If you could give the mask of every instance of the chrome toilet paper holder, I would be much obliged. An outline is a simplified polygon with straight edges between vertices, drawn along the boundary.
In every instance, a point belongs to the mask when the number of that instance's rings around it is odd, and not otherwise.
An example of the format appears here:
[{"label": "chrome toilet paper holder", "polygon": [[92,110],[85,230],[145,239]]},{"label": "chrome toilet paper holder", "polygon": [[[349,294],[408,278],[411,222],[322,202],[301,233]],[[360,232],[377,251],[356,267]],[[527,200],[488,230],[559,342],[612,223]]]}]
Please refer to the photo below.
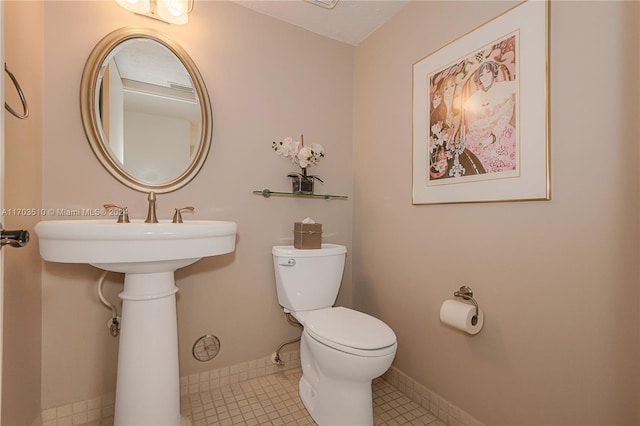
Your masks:
[{"label": "chrome toilet paper holder", "polygon": [[473,303],[475,307],[475,315],[473,316],[471,321],[472,325],[476,325],[478,321],[479,313],[479,307],[477,301],[473,297],[473,291],[470,287],[462,285],[459,290],[454,292],[454,297],[460,297]]}]

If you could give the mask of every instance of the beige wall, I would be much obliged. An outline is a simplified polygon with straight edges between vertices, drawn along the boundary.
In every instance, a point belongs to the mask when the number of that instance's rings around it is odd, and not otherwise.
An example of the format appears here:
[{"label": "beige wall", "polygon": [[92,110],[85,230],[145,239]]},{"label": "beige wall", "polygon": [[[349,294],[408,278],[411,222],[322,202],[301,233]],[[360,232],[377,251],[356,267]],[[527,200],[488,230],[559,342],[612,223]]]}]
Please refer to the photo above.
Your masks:
[{"label": "beige wall", "polygon": [[[327,242],[351,245],[352,201],[333,201],[271,197],[267,199],[252,194],[252,190],[291,188],[287,173],[295,170],[292,164],[276,155],[270,147],[273,140],[304,134],[306,142],[324,144],[327,156],[312,171],[325,179],[318,192],[352,195],[351,174],[353,67],[353,46],[335,42],[228,2],[198,1],[187,26],[173,26],[132,14],[110,1],[46,1],[45,5],[43,195],[44,208],[97,208],[108,202],[128,206],[132,218],[146,217],[146,195],[130,190],[111,178],[94,157],[82,129],[78,103],[80,80],[85,61],[94,45],[109,32],[123,26],[140,25],[158,29],[184,47],[201,70],[212,101],[214,130],[211,152],[200,174],[185,189],[158,197],[159,219],[170,219],[174,208],[193,204],[197,212],[187,218],[232,220],[238,223],[237,249],[234,254],[207,259],[177,272],[181,376],[270,355],[283,342],[300,332],[289,324],[277,303],[271,254],[272,245],[292,243],[293,222],[310,216],[322,223]],[[43,409],[97,396],[115,389],[117,340],[109,336],[106,324],[111,312],[98,302],[95,285],[101,271],[87,265],[43,264],[43,334],[42,367]],[[201,363],[191,357],[191,348],[197,337],[209,333],[217,334],[222,344],[221,352],[213,362]],[[122,275],[111,274],[105,290],[111,301],[122,288]],[[339,304],[351,304],[350,269],[348,265]]]},{"label": "beige wall", "polygon": [[[638,123],[639,111],[637,70],[639,65],[638,2],[553,2],[551,6],[551,115],[552,201],[459,205],[411,205],[412,64],[510,7],[506,2],[414,2],[356,48],[355,104],[353,277],[355,306],[385,319],[398,334],[399,344],[395,366],[486,424],[640,424],[639,271],[639,240]],[[462,284],[470,285],[486,315],[483,331],[472,338],[439,324],[439,307]]]},{"label": "beige wall", "polygon": [[[503,2],[414,2],[355,49],[225,2],[198,2],[189,26],[171,26],[127,13],[111,2],[45,2],[42,27],[37,3],[23,2],[29,11],[5,4],[5,11],[29,15],[4,20],[7,61],[33,85],[32,117],[39,117],[24,137],[33,140],[28,175],[7,169],[7,192],[14,177],[30,190],[14,200],[32,208],[96,208],[107,202],[127,204],[134,218],[145,215],[145,196],[121,186],[100,167],[83,135],[78,106],[78,88],[84,62],[94,44],[109,31],[129,24],[158,28],[186,48],[201,69],[214,106],[214,137],[211,155],[193,183],[178,192],[159,196],[160,219],[168,219],[174,207],[196,205],[196,218],[236,220],[240,229],[236,253],[203,261],[177,272],[181,370],[182,376],[267,355],[298,331],[287,325],[275,298],[270,246],[290,242],[292,222],[310,215],[323,222],[328,241],[348,244],[350,256],[339,304],[351,305],[351,268],[356,306],[389,322],[400,338],[395,366],[487,424],[638,424],[640,387],[638,319],[640,315],[638,200],[638,98],[627,95],[638,92],[638,2],[556,2],[551,6],[551,113],[552,201],[465,205],[411,206],[411,67],[413,63],[509,7]],[[40,391],[38,355],[42,327],[42,408],[92,398],[114,389],[118,345],[105,328],[110,312],[97,301],[94,285],[101,272],[89,266],[40,263],[33,244],[23,257],[7,254],[7,273],[31,274],[22,283],[37,283],[42,265],[42,317],[40,326],[38,286],[19,287],[6,280],[3,416],[34,417]],[[327,147],[327,156],[315,171],[325,179],[323,191],[351,195],[351,201],[266,199],[250,194],[254,189],[285,189],[290,165],[271,151],[271,140],[301,133]],[[454,332],[438,323],[439,306],[463,283],[472,286],[486,314],[485,329],[474,338]],[[211,363],[197,363],[189,354],[194,339],[210,332],[222,338],[221,354]],[[44,38],[44,53],[39,54],[38,39],[23,47],[12,34],[33,23],[33,36]],[[116,301],[123,277],[113,273],[106,286],[107,296]],[[24,147],[15,151],[8,136],[6,157],[25,155]],[[42,150],[42,189],[39,184],[38,150]],[[43,57],[44,82],[38,81],[39,57]],[[29,383],[23,388],[13,372],[20,371]],[[20,124],[7,117],[7,134]],[[19,395],[28,395],[10,410],[6,400],[18,401]]]},{"label": "beige wall", "polygon": [[[20,83],[28,103],[30,114],[27,120],[20,120],[5,111],[4,206],[8,212],[3,219],[6,229],[32,229],[39,217],[16,213],[15,209],[40,207],[42,195],[42,73],[43,41],[43,5],[38,2],[4,2],[4,29],[5,61]],[[2,425],[27,425],[40,413],[41,376],[41,272],[37,241],[34,237],[24,249],[4,248],[4,306],[2,404]],[[20,100],[10,80],[5,78],[5,94],[7,102],[18,112],[22,112]]]}]

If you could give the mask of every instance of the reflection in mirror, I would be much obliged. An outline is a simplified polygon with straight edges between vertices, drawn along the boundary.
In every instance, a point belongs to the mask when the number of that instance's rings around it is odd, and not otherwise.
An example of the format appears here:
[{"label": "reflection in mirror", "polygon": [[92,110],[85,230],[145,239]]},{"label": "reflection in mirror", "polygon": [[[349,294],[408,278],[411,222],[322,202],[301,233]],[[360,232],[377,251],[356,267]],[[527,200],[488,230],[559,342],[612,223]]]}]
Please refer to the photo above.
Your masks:
[{"label": "reflection in mirror", "polygon": [[205,159],[210,146],[211,128],[211,114],[207,92],[197,69],[186,53],[175,44],[153,31],[126,27],[109,35],[96,46],[85,67],[81,93],[81,108],[83,115],[83,124],[91,145],[99,160],[116,178],[134,189],[145,191],[168,192],[179,188],[195,176]]},{"label": "reflection in mirror", "polygon": [[[200,134],[200,109],[190,77],[176,56],[164,46],[148,39],[133,39],[121,44],[107,63],[101,80],[100,105],[100,115],[103,132],[111,153],[132,176],[146,182],[157,184],[168,180],[180,174],[189,165]],[[148,141],[154,141],[150,147]]]}]

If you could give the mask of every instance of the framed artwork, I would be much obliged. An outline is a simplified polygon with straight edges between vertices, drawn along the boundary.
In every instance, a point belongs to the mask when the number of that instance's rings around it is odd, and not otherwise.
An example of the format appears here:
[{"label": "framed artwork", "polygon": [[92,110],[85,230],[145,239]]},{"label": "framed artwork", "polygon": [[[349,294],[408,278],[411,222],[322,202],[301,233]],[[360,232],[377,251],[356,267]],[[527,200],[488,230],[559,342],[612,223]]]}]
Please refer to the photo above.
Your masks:
[{"label": "framed artwork", "polygon": [[413,66],[413,204],[467,203],[518,200],[550,200],[549,163],[548,61],[548,1],[529,0],[518,5],[417,62]]}]

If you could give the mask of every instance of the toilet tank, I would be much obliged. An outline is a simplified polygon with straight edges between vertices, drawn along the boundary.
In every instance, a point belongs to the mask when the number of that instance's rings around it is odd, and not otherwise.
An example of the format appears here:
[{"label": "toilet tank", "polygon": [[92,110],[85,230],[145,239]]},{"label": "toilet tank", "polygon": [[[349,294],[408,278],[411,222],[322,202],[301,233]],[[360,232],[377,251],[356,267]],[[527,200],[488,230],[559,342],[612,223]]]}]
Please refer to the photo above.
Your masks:
[{"label": "toilet tank", "polygon": [[275,246],[272,250],[278,298],[279,304],[290,311],[300,311],[320,309],[330,307],[334,304],[341,284],[346,254],[346,246],[332,244],[322,244],[320,249],[297,249],[292,246]]}]

